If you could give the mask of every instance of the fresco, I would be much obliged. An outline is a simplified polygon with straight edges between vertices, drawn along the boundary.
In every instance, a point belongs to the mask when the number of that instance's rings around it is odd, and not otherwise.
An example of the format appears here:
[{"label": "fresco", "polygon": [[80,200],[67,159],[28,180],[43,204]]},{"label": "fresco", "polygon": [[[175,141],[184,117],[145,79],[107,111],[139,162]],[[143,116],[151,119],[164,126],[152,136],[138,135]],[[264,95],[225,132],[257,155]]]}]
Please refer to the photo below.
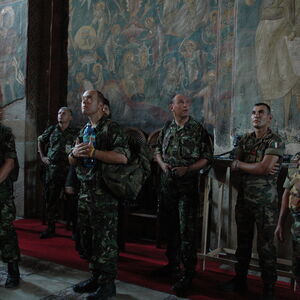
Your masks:
[{"label": "fresco", "polygon": [[213,98],[217,80],[216,60],[217,25],[218,9],[217,0],[156,0],[112,0],[106,1],[86,0],[70,1],[69,50],[69,85],[68,102],[75,111],[75,118],[78,122],[82,121],[79,109],[80,95],[85,89],[94,88],[101,90],[112,103],[113,118],[126,125],[137,126],[148,132],[158,129],[169,116],[168,103],[174,94],[180,92],[191,96],[194,100],[193,109],[194,118],[205,121],[209,127],[214,125]]},{"label": "fresco", "polygon": [[26,40],[27,16],[26,12],[27,10],[26,1],[8,1],[1,1],[0,6],[0,83],[0,108],[18,99],[24,98],[25,94],[25,80],[24,80],[26,56]]},{"label": "fresco", "polygon": [[251,129],[250,114],[253,104],[264,101],[271,105],[274,117],[273,128],[286,137],[288,142],[299,142],[300,77],[300,1],[294,0],[155,0],[82,0],[70,1],[69,50],[69,86],[68,101],[75,111],[75,120],[82,122],[80,110],[80,95],[85,89],[96,88],[103,91],[112,104],[113,118],[125,125],[138,127],[149,133],[158,128],[169,118],[168,104],[174,93],[185,93],[193,99],[192,115],[197,119],[203,122],[209,132],[214,134],[217,152],[230,149],[235,135],[241,134]]},{"label": "fresco", "polygon": [[[296,0],[262,0],[258,1],[252,0],[239,0],[237,5],[236,58],[236,73],[234,107],[233,111],[235,116],[242,114],[248,116],[253,104],[259,102],[266,102],[272,107],[274,117],[273,129],[283,135],[288,142],[300,142],[299,130],[300,124],[299,114],[300,110],[300,44],[300,2]],[[235,117],[232,129],[233,133],[243,132],[250,126],[249,118],[241,118]]]},{"label": "fresco", "polygon": [[235,27],[236,9],[234,0],[227,0],[225,1],[220,1],[218,9],[219,11],[219,24],[218,33],[217,56],[217,85],[215,91],[215,100],[214,113],[215,117],[214,132],[215,144],[216,152],[219,153],[218,148],[225,150],[227,147],[231,148],[231,141],[230,137],[231,133],[232,111],[232,99],[234,95],[234,78],[233,67],[235,59],[235,35],[234,37]]}]

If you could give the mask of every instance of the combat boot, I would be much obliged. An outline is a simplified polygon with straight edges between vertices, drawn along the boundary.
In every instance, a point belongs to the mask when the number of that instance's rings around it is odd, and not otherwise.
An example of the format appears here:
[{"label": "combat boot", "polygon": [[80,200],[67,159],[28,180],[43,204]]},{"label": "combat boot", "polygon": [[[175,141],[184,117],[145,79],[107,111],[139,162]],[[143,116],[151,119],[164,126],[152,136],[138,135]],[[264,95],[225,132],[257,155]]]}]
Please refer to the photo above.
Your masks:
[{"label": "combat boot", "polygon": [[106,282],[101,284],[95,292],[91,294],[86,297],[87,300],[107,300],[112,297],[115,296],[116,296],[116,287],[114,281],[109,281],[111,282]]},{"label": "combat boot", "polygon": [[242,293],[247,292],[248,288],[247,283],[247,277],[238,275],[236,275],[230,280],[224,283],[221,283],[218,287],[220,291],[227,292],[238,292]]},{"label": "combat boot", "polygon": [[5,288],[13,288],[18,286],[19,285],[20,277],[18,262],[16,261],[14,262],[12,262],[8,263],[8,274],[7,279],[5,284]]},{"label": "combat boot", "polygon": [[263,293],[262,300],[271,300],[275,299],[275,284],[273,283],[264,283]]},{"label": "combat boot", "polygon": [[55,236],[55,223],[49,223],[48,226],[48,228],[40,234],[40,239],[44,239],[49,238]]},{"label": "combat boot", "polygon": [[97,275],[93,274],[92,277],[84,281],[78,283],[73,286],[73,291],[77,293],[90,293],[96,291],[98,288],[99,287],[98,280],[99,275]]},{"label": "combat boot", "polygon": [[192,281],[195,276],[195,272],[191,272],[187,273],[185,272],[179,280],[172,286],[172,290],[176,293],[176,296],[181,297],[185,297],[187,293],[187,291],[191,288],[192,284]]}]

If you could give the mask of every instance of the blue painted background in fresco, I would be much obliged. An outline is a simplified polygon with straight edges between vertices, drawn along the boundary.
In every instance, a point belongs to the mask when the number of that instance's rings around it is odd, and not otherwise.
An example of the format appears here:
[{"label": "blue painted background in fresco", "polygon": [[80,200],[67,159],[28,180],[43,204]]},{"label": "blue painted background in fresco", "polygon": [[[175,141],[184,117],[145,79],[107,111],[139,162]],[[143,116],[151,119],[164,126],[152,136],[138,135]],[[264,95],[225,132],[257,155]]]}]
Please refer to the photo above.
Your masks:
[{"label": "blue painted background in fresco", "polygon": [[0,108],[16,100],[24,98],[25,94],[25,79],[24,81],[26,59],[27,39],[27,34],[26,30],[27,26],[27,7],[26,5],[27,1],[8,1],[1,1],[0,4]]}]

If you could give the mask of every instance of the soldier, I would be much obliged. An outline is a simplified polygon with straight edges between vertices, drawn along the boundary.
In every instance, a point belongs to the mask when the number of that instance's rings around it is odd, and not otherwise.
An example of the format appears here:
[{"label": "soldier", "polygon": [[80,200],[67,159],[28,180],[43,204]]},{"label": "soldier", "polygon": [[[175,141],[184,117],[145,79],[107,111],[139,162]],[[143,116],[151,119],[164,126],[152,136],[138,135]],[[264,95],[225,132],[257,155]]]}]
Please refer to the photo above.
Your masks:
[{"label": "soldier", "polygon": [[71,150],[73,144],[78,133],[76,129],[71,127],[70,123],[72,119],[72,112],[70,108],[66,107],[61,107],[58,112],[57,121],[58,119],[58,124],[48,127],[43,134],[38,137],[38,148],[41,159],[46,168],[45,188],[46,194],[47,209],[48,228],[40,234],[40,238],[43,239],[51,237],[55,235],[55,222],[57,221],[58,215],[59,200],[62,189],[64,189],[69,167],[68,158],[68,154]]},{"label": "soldier", "polygon": [[[101,166],[103,162],[114,164],[127,164],[129,156],[129,149],[128,144],[123,132],[118,124],[109,120],[103,110],[104,100],[105,99],[101,92],[94,90],[88,90],[83,93],[81,105],[82,113],[88,117],[89,123],[82,129],[74,147],[69,156],[70,163],[76,166],[77,175],[81,183],[81,187],[79,195],[78,212],[78,224],[80,233],[81,251],[82,256],[89,261],[90,270],[92,274],[91,278],[87,280],[74,285],[73,290],[79,293],[91,293],[86,299],[100,299],[104,300],[116,295],[116,289],[114,281],[116,276],[118,252],[117,241],[118,207],[118,201],[116,198],[105,185],[101,175]],[[92,135],[94,140],[87,143],[83,142],[85,135],[86,129],[91,127],[94,129]]]},{"label": "soldier", "polygon": [[278,199],[277,190],[277,176],[278,178],[277,166],[281,161],[284,150],[284,144],[279,136],[272,132],[269,127],[272,119],[271,109],[266,103],[258,103],[253,106],[251,117],[254,132],[246,134],[240,140],[237,151],[236,160],[233,161],[231,167],[232,171],[239,171],[240,181],[237,201],[235,211],[235,215],[237,227],[237,249],[235,254],[237,261],[235,268],[236,274],[234,278],[220,286],[221,290],[230,292],[234,291],[245,292],[247,289],[247,276],[252,250],[252,246],[255,223],[257,228],[257,248],[264,286],[263,295],[264,299],[273,299],[275,291],[274,288],[277,278],[276,265],[276,249],[274,245],[274,233],[277,222]]},{"label": "soldier", "polygon": [[18,286],[20,277],[18,263],[20,259],[20,253],[16,231],[13,225],[16,215],[15,205],[13,199],[13,183],[10,175],[14,168],[17,156],[15,146],[14,136],[13,135],[10,128],[6,127],[0,123],[0,250],[3,262],[8,263],[8,274],[5,286],[7,288],[12,288]]},{"label": "soldier", "polygon": [[297,161],[297,168],[290,168],[288,171],[288,175],[284,184],[285,191],[282,197],[281,209],[277,226],[275,232],[275,234],[279,241],[284,242],[284,225],[288,214],[290,211],[293,221],[291,231],[292,231],[293,247],[293,263],[292,268],[294,276],[296,280],[296,294],[300,297],[300,152],[295,155],[293,160]]},{"label": "soldier", "polygon": [[180,263],[183,263],[183,275],[172,287],[178,296],[183,296],[189,288],[195,275],[195,269],[197,261],[197,210],[199,202],[198,189],[198,171],[206,166],[212,158],[212,148],[208,134],[201,124],[192,118],[189,114],[191,103],[191,99],[181,94],[177,94],[172,100],[169,106],[174,118],[172,122],[166,123],[158,138],[157,148],[155,150],[155,156],[158,163],[163,172],[161,178],[161,213],[166,225],[167,248],[166,255],[168,259],[168,264],[153,273],[159,275],[171,275],[178,276],[180,269]]}]

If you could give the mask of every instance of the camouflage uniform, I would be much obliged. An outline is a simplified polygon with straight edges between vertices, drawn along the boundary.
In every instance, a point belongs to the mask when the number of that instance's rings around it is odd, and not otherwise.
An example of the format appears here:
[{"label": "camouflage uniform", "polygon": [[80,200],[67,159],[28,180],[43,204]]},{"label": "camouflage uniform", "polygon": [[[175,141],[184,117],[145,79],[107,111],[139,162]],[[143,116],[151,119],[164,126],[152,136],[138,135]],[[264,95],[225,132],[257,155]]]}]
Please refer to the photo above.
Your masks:
[{"label": "camouflage uniform", "polygon": [[[15,205],[13,199],[13,185],[12,180],[8,177],[5,181],[0,184],[0,250],[3,262],[7,263],[19,261],[20,257],[20,251],[18,245],[18,241],[16,232],[13,226],[13,221],[15,220],[16,212]],[[10,129],[0,124],[0,166],[2,166],[6,158],[10,158],[15,159],[17,154],[16,154],[14,137]]]},{"label": "camouflage uniform", "polygon": [[[117,236],[118,212],[118,201],[112,194],[104,184],[101,173],[101,161],[97,160],[97,164],[92,168],[85,168],[82,160],[78,160],[76,171],[81,184],[78,207],[78,225],[80,234],[81,250],[81,256],[89,261],[90,270],[99,277],[100,283],[112,281],[115,279],[117,270],[117,259],[118,255]],[[116,123],[112,122],[104,115],[99,122],[95,129],[96,134],[95,141],[95,149],[113,151],[124,155],[129,158],[129,149],[126,137],[121,129]],[[79,138],[82,143],[83,138],[84,127],[80,133]]]},{"label": "camouflage uniform", "polygon": [[48,144],[48,148],[47,155],[50,161],[50,165],[46,166],[45,183],[46,194],[47,202],[47,211],[48,225],[49,227],[54,226],[56,220],[58,216],[58,209],[60,194],[65,185],[69,167],[68,157],[68,153],[69,153],[78,133],[77,129],[68,126],[63,132],[58,124],[49,127],[45,130],[43,134],[38,137],[39,142],[44,144]]},{"label": "camouflage uniform", "polygon": [[[256,223],[257,231],[257,249],[259,256],[259,263],[262,270],[262,279],[267,284],[275,283],[277,279],[276,266],[276,249],[274,245],[274,232],[277,224],[278,212],[277,175],[257,175],[242,173],[235,212],[235,216],[237,225],[237,248],[236,253],[237,263],[235,267],[237,276],[246,277],[251,257],[254,231],[254,226]],[[283,157],[284,145],[281,138],[269,129],[267,135],[261,138],[256,138],[255,133],[246,134],[240,140],[237,152],[238,159],[247,163],[253,163],[262,161],[265,155],[273,155]]]},{"label": "camouflage uniform", "polygon": [[298,169],[292,168],[294,169],[289,169],[288,176],[284,184],[284,188],[289,190],[290,194],[289,201],[289,206],[292,218],[293,218],[293,222],[291,230],[292,234],[293,242],[293,272],[295,276],[299,281],[300,277],[300,166],[298,166]]},{"label": "camouflage uniform", "polygon": [[[198,172],[189,173],[181,177],[173,176],[170,171],[168,174],[162,172],[161,179],[161,199],[160,208],[161,218],[165,224],[166,228],[167,246],[166,254],[171,265],[178,265],[181,261],[186,273],[194,274],[197,258],[197,213],[199,201],[198,190]],[[171,165],[172,167],[189,166],[201,159],[206,159],[211,160],[212,156],[212,149],[207,132],[197,121],[190,117],[188,121],[183,127],[179,127],[174,120],[163,128],[159,136],[155,154],[160,154],[164,162]]]}]

